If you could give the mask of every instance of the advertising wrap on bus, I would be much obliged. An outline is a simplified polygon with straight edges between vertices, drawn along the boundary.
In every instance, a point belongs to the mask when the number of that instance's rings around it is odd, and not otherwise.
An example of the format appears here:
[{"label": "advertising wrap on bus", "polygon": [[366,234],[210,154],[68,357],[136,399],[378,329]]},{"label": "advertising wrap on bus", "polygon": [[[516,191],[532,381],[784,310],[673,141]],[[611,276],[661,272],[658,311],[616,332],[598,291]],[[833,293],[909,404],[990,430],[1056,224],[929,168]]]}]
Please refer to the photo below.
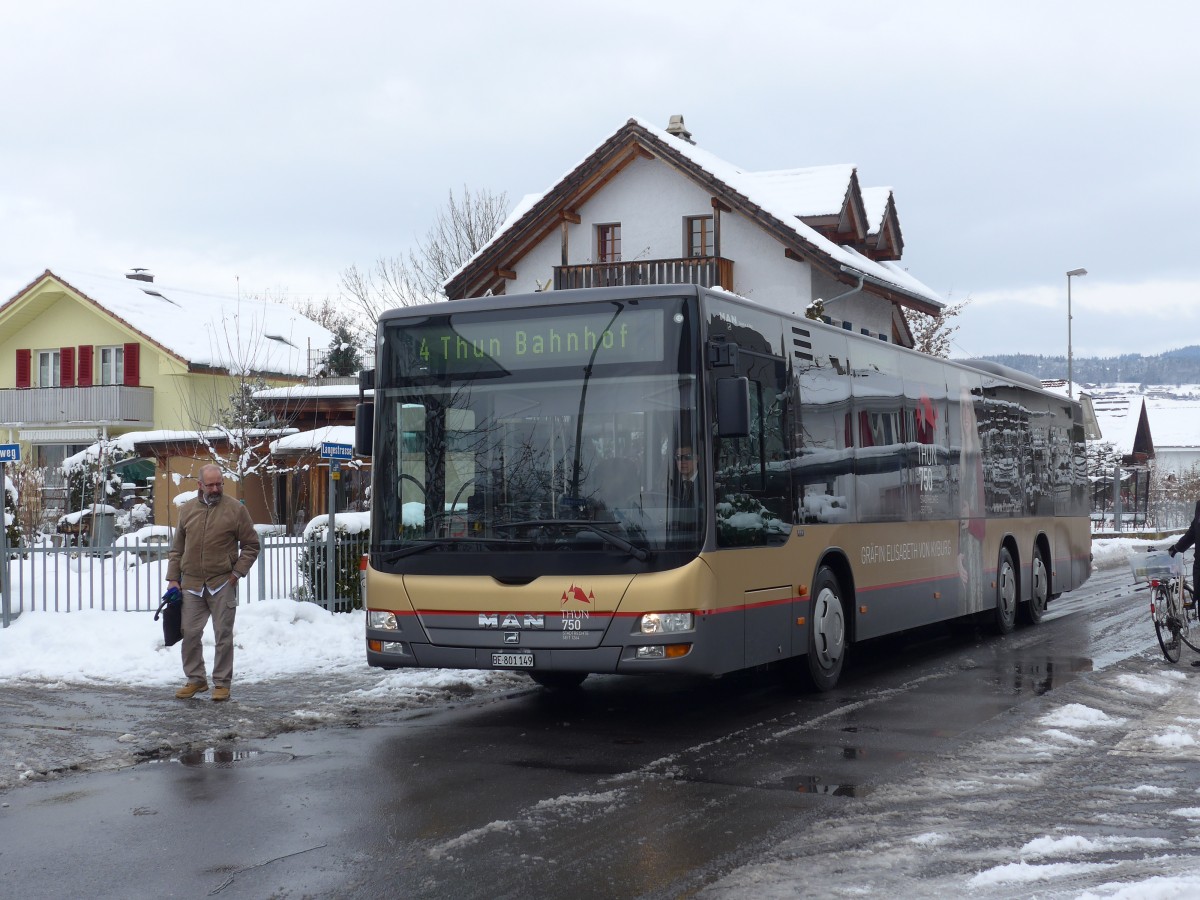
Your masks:
[{"label": "advertising wrap on bus", "polygon": [[380,321],[370,437],[373,475],[367,655],[370,665],[520,669],[545,686],[575,686],[589,673],[722,673],[773,662],[820,690],[836,685],[850,643],[965,615],[985,619],[1002,632],[1040,619],[1050,600],[1087,579],[1090,540],[1080,407],[1016,373],[975,369],[767,309],[722,291],[680,285],[564,291],[459,301],[387,313]]}]

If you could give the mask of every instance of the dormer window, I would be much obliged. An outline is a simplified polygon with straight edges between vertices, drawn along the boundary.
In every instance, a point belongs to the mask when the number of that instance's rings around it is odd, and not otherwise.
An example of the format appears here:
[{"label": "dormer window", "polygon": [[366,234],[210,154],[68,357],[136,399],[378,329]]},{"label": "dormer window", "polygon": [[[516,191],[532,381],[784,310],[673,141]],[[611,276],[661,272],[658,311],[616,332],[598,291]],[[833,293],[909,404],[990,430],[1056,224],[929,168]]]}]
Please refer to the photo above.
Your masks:
[{"label": "dormer window", "polygon": [[621,261],[621,227],[620,223],[596,225],[597,241],[597,260],[601,263],[612,263]]},{"label": "dormer window", "polygon": [[714,240],[713,215],[702,216],[686,217],[684,221],[685,230],[684,245],[685,251],[684,255],[689,258],[710,257],[714,255]]}]

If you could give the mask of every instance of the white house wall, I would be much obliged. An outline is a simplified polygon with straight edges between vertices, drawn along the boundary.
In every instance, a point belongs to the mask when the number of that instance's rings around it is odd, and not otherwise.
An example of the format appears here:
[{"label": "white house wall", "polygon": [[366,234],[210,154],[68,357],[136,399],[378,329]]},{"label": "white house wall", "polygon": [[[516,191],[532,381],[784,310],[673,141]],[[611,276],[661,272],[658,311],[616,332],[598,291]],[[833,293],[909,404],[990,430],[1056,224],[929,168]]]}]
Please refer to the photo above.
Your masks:
[{"label": "white house wall", "polygon": [[[577,209],[582,223],[568,225],[568,264],[577,265],[596,264],[596,225],[621,223],[622,261],[677,259],[684,254],[684,217],[712,215],[711,194],[659,160],[638,159],[621,171],[604,188]],[[734,262],[734,291],[766,306],[802,315],[812,299],[811,266],[785,257],[783,246],[751,221],[732,213],[721,213],[721,256]],[[562,262],[561,229],[555,229],[516,265],[517,278],[507,283],[506,293],[533,292],[553,278],[553,269]],[[874,298],[882,308],[875,314],[874,331],[890,332],[890,303]],[[869,317],[865,314],[859,316],[865,323]]]},{"label": "white house wall", "polygon": [[1200,470],[1200,449],[1191,448],[1155,447],[1155,467],[1161,472],[1183,475],[1196,470]]}]

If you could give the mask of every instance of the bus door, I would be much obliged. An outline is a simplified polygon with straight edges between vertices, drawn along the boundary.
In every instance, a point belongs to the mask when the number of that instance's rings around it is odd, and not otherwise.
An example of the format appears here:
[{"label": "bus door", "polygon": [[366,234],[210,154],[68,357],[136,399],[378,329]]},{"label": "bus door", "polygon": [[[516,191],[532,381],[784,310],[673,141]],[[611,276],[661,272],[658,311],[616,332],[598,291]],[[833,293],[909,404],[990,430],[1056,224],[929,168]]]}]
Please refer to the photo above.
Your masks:
[{"label": "bus door", "polygon": [[[714,437],[714,500],[717,547],[726,549],[779,547],[788,541],[792,529],[794,505],[790,488],[789,445],[791,407],[785,362],[778,357],[737,348],[732,366],[711,370],[710,377],[745,377],[749,390],[749,429],[745,437]],[[728,602],[736,602],[744,609],[746,666],[755,665],[790,656],[794,583],[797,578],[783,554],[739,553],[715,560],[719,567],[731,566],[729,584],[742,584],[742,596],[721,598]]]}]

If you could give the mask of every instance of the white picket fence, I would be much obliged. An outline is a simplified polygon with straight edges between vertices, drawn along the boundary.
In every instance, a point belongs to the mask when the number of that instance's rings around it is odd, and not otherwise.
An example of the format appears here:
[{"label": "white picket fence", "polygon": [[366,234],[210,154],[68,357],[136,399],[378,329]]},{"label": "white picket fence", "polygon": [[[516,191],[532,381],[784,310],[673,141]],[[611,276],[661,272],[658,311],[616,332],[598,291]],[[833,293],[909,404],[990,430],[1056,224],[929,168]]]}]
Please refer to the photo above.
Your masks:
[{"label": "white picket fence", "polygon": [[[166,586],[167,546],[8,547],[9,597],[5,598],[10,619],[26,612],[67,612],[86,609],[138,612],[156,610]],[[353,609],[359,596],[329,596],[326,578],[329,550],[325,537],[262,536],[260,557],[239,587],[239,602],[284,598],[314,602],[335,612]],[[352,536],[339,535],[333,546],[335,572],[357,572],[366,543]],[[350,594],[357,589],[342,577],[340,593]]]}]

